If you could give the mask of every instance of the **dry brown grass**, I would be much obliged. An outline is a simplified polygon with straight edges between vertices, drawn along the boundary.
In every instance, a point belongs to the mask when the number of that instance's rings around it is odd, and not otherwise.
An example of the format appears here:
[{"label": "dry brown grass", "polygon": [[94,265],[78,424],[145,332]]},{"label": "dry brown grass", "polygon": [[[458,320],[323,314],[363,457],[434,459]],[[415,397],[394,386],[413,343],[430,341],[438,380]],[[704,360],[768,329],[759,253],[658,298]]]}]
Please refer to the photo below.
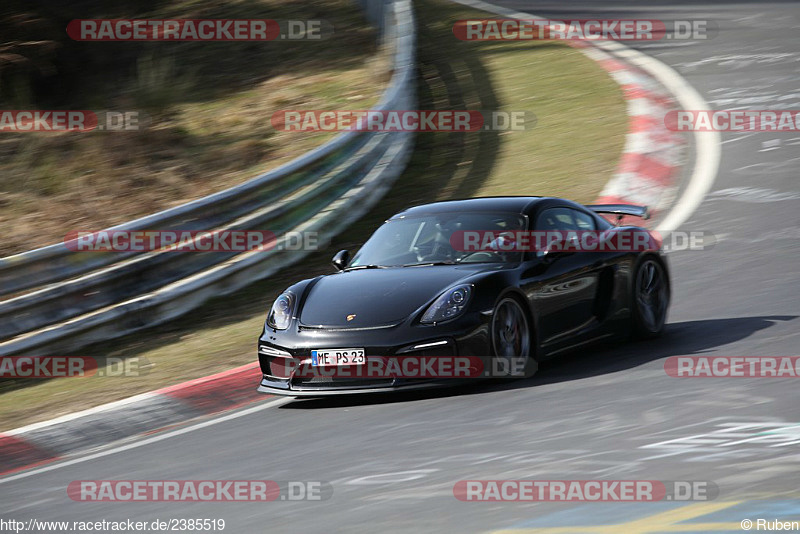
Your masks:
[{"label": "dry brown grass", "polygon": [[[375,32],[368,28],[356,6],[350,0],[328,0],[309,7],[307,3],[276,0],[257,0],[231,3],[237,16],[246,17],[249,9],[261,16],[270,12],[273,19],[320,17],[334,24],[334,35],[325,41],[242,43],[177,43],[172,49],[163,44],[142,50],[129,72],[114,72],[115,82],[87,75],[86,87],[74,93],[65,109],[135,110],[144,118],[141,130],[133,132],[0,133],[0,257],[61,241],[68,230],[97,230],[195,199],[239,183],[286,162],[330,138],[333,134],[321,132],[277,132],[269,122],[274,111],[299,107],[314,109],[367,108],[376,102],[388,79],[388,53],[377,49]],[[174,4],[168,11],[171,16],[223,16],[214,0],[201,0]],[[128,43],[110,43],[106,46],[123,47]]]}]

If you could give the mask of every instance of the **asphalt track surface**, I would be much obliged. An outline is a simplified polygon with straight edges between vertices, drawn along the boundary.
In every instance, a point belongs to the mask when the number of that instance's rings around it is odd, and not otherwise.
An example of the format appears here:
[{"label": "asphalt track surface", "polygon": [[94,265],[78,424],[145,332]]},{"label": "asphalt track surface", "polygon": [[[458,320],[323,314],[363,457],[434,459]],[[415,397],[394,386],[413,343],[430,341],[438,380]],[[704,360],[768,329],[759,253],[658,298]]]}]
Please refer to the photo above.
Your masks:
[{"label": "asphalt track surface", "polygon": [[[711,192],[681,229],[713,232],[719,239],[713,250],[672,252],[673,302],[666,335],[660,340],[588,349],[545,366],[535,378],[526,381],[491,383],[442,392],[300,401],[265,399],[264,403],[152,441],[141,438],[101,456],[84,455],[71,464],[55,464],[45,471],[33,470],[0,484],[2,518],[54,520],[225,518],[227,532],[479,532],[514,528],[545,532],[551,527],[571,527],[574,532],[614,531],[637,532],[714,529],[737,532],[741,519],[800,519],[800,414],[797,378],[676,379],[664,374],[664,358],[679,355],[799,355],[800,346],[800,136],[796,133],[723,134],[720,168]],[[529,4],[511,0],[499,4],[549,17],[596,18],[711,19],[719,24],[720,34],[710,41],[644,43],[633,46],[676,69],[715,108],[800,109],[800,5],[791,3],[638,2],[632,7],[605,1],[570,3],[567,11],[560,2]],[[461,502],[453,497],[453,484],[462,479],[590,479],[703,480],[717,483],[721,494],[715,501],[687,503],[519,503]],[[320,480],[332,483],[333,498],[321,502],[219,503],[74,503],[65,492],[71,480]],[[765,431],[777,440],[758,439]]]}]

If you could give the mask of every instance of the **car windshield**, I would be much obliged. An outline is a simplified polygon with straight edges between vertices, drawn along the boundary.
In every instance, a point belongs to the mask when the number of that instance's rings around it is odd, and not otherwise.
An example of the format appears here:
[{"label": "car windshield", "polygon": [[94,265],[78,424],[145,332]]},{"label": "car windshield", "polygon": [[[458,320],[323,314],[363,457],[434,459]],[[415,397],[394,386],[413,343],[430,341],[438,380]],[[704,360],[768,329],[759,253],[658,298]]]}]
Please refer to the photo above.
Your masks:
[{"label": "car windshield", "polygon": [[[388,221],[375,231],[349,264],[349,268],[372,266],[407,266],[437,264],[482,263],[504,263],[520,261],[522,253],[518,251],[504,251],[499,247],[491,245],[494,239],[502,239],[501,234],[525,229],[526,220],[521,214],[476,212],[472,213],[438,213],[415,216],[403,216]],[[480,238],[482,245],[478,251],[475,247],[465,246],[465,236]]]}]

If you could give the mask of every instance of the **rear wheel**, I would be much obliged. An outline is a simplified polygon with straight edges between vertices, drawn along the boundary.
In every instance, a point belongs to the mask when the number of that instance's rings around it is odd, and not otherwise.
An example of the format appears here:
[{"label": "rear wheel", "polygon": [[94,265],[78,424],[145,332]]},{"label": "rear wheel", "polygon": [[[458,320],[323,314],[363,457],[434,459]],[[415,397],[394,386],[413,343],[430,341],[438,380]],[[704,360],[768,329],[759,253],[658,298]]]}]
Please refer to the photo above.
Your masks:
[{"label": "rear wheel", "polygon": [[519,301],[512,297],[505,297],[497,303],[494,310],[491,323],[491,337],[493,353],[498,371],[505,372],[505,376],[532,376],[539,366],[532,356],[533,350],[531,328],[528,316]]},{"label": "rear wheel", "polygon": [[662,263],[651,257],[646,257],[637,267],[633,284],[632,307],[633,335],[640,338],[649,338],[656,337],[663,332],[670,298],[670,289],[666,271]]}]

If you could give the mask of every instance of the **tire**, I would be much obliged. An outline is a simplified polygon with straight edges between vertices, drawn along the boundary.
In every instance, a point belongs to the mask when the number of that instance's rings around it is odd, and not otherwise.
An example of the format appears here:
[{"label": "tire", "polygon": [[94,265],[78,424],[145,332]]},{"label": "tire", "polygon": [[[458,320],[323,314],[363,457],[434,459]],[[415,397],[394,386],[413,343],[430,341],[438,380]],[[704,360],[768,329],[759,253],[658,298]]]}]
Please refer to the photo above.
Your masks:
[{"label": "tire", "polygon": [[[496,364],[495,369],[504,370],[507,372],[502,376],[527,377],[533,376],[538,368],[538,364],[534,357],[534,339],[529,316],[518,299],[510,296],[501,299],[495,306],[492,316],[490,331],[492,354]],[[524,358],[524,362],[519,362],[516,358]]]},{"label": "tire", "polygon": [[653,256],[645,256],[636,267],[632,284],[631,304],[632,316],[632,334],[634,338],[642,339],[655,338],[662,334],[665,326],[667,313],[670,301],[670,287],[666,267],[659,259]]}]

